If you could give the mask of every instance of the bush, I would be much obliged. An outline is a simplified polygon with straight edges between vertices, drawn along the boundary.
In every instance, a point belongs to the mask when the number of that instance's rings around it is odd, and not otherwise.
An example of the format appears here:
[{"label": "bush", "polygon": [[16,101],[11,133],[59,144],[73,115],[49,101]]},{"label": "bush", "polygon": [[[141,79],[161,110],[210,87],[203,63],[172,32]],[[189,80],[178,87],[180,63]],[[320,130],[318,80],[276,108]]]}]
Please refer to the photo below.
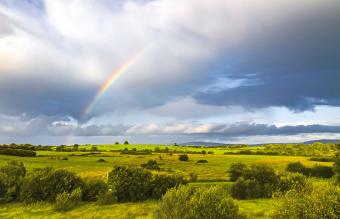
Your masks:
[{"label": "bush", "polygon": [[339,152],[336,154],[334,166],[334,171],[336,174],[336,178],[338,183],[340,184],[340,152]]},{"label": "bush", "polygon": [[[278,182],[278,177],[275,173],[273,168],[267,165],[261,164],[256,164],[251,166],[251,168],[242,172],[243,171],[239,171],[236,173],[242,173],[235,183],[231,187],[231,192],[233,197],[238,199],[263,198],[267,198],[271,197],[272,193],[275,189]],[[242,170],[248,167],[243,167],[241,168],[233,168],[234,170]],[[236,166],[241,166],[240,164]]]},{"label": "bush", "polygon": [[230,178],[231,181],[235,181],[240,177],[245,175],[248,169],[246,165],[242,163],[238,162],[239,163],[232,163],[229,170]]},{"label": "bush", "polygon": [[189,158],[188,155],[184,154],[180,155],[179,155],[178,159],[181,161],[188,161]]},{"label": "bush", "polygon": [[56,198],[57,194],[65,193],[72,193],[73,190],[82,186],[82,182],[81,178],[77,176],[73,173],[65,170],[55,170],[51,168],[44,168],[42,169],[35,169],[32,174],[25,178],[23,182],[21,194],[21,199],[26,203],[30,203],[38,201],[43,201],[54,202]]},{"label": "bush", "polygon": [[208,161],[206,160],[198,160],[197,163],[208,163]]},{"label": "bush", "polygon": [[70,193],[66,192],[60,193],[62,194],[57,194],[55,203],[54,208],[55,211],[67,211],[72,209],[77,206],[80,202],[82,198],[82,192],[80,188],[77,188]]},{"label": "bush", "polygon": [[103,181],[99,179],[85,179],[82,187],[83,195],[83,197],[82,197],[84,201],[97,201],[98,199],[98,195],[104,193],[108,191],[108,187],[106,183]]},{"label": "bush", "polygon": [[286,171],[291,172],[295,172],[300,173],[306,175],[308,175],[308,172],[305,166],[300,162],[296,162],[292,163],[289,163],[286,168]]},{"label": "bush", "polygon": [[134,201],[140,201],[145,200],[150,197],[151,191],[151,186],[152,174],[144,169],[138,168],[132,167],[134,168],[129,168],[120,166],[116,166],[108,175],[108,183],[112,190],[117,195],[117,199],[119,202]]},{"label": "bush", "polygon": [[274,195],[276,206],[274,213],[273,218],[282,219],[293,219],[297,218],[306,219],[317,219],[321,218],[334,219],[338,219],[340,214],[340,188],[334,185],[328,184],[315,184],[307,183],[305,187],[291,190],[284,194],[278,193]]},{"label": "bush", "polygon": [[155,175],[152,181],[152,193],[151,197],[155,199],[160,199],[169,189],[173,188],[182,184],[186,184],[187,183],[182,176],[168,175],[163,175],[165,174],[161,175]]},{"label": "bush", "polygon": [[141,168],[142,167],[146,169],[155,170],[160,170],[160,168],[156,160],[148,160],[148,162],[144,164],[141,164]]},{"label": "bush", "polygon": [[106,160],[101,158],[102,159],[98,159],[97,162],[108,162]]},{"label": "bush", "polygon": [[104,205],[108,205],[113,204],[117,202],[117,198],[115,194],[111,191],[105,191],[107,192],[103,192],[99,193],[98,198],[98,204]]},{"label": "bush", "polygon": [[287,172],[280,176],[279,181],[277,188],[277,190],[283,193],[284,193],[290,190],[295,189],[303,188],[306,184],[306,181],[307,179],[305,175],[298,173],[293,173]]},{"label": "bush", "polygon": [[201,187],[196,189],[191,186],[180,186],[180,187],[169,190],[163,197],[160,203],[159,207],[156,211],[156,218],[161,219],[166,219],[171,218],[175,219],[180,218],[195,219],[208,218],[206,219],[225,218],[231,218],[235,219],[244,218],[244,216],[240,214],[237,204],[233,200],[227,193],[225,189],[219,186],[205,187]]},{"label": "bush", "polygon": [[9,161],[6,166],[1,167],[0,170],[0,201],[8,202],[16,200],[19,197],[20,193],[20,188],[22,184],[24,178],[26,174],[26,169],[23,164],[22,162],[13,161]]}]

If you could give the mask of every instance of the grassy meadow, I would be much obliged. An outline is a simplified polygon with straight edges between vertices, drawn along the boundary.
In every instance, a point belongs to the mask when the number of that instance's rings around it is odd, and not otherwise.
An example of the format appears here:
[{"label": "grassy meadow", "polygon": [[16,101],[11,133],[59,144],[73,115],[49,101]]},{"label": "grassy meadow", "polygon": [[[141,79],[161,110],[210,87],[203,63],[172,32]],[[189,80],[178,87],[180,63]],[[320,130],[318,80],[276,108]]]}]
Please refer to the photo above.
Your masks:
[{"label": "grassy meadow", "polygon": [[[52,167],[58,169],[63,169],[71,171],[84,178],[90,177],[95,178],[107,179],[107,174],[115,165],[138,167],[149,160],[156,160],[162,170],[152,172],[163,172],[180,174],[187,177],[194,173],[197,177],[197,181],[190,183],[195,186],[206,186],[218,184],[230,184],[229,179],[228,170],[231,164],[237,162],[241,162],[248,165],[255,164],[267,164],[273,167],[277,173],[283,172],[288,163],[296,162],[298,161],[308,167],[316,165],[332,166],[334,162],[328,162],[310,161],[308,156],[289,156],[224,154],[225,151],[238,151],[239,149],[233,149],[214,147],[209,148],[178,146],[156,145],[100,145],[96,146],[99,152],[90,153],[91,145],[79,146],[79,150],[84,148],[88,151],[58,152],[54,147],[52,151],[36,151],[37,157],[24,157],[0,155],[0,167],[5,165],[9,161],[18,161],[23,162],[28,172],[32,171],[35,168]],[[95,203],[90,203],[82,202],[77,208],[62,213],[53,211],[52,205],[47,203],[36,203],[32,204],[14,203],[0,204],[0,218],[154,218],[154,211],[158,204],[157,200],[132,203],[121,203],[103,206]],[[263,199],[239,200],[236,201],[239,206],[240,211],[250,218],[270,218],[273,207],[273,203],[272,199],[261,198]],[[183,162],[178,160],[179,153],[160,153],[154,152],[155,148],[163,149],[167,147],[170,150],[179,150],[195,152],[200,152],[204,150],[211,153],[203,154],[188,154],[190,160]],[[148,150],[152,150],[152,154],[123,154],[118,150],[124,150],[126,147],[130,151],[136,149],[137,151]],[[262,146],[247,147],[250,150],[264,149]],[[197,163],[198,160],[204,160],[209,161],[206,163]]]}]

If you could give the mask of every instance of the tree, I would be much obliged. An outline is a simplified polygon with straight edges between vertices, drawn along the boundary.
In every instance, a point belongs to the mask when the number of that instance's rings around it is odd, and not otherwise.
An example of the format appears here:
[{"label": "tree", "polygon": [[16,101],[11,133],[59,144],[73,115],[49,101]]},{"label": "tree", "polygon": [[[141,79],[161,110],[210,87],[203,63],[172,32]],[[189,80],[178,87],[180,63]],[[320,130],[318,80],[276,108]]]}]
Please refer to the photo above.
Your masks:
[{"label": "tree", "polygon": [[231,181],[235,181],[240,177],[245,175],[246,173],[247,170],[248,172],[248,166],[243,163],[238,162],[236,163],[232,163],[229,170],[230,179]]},{"label": "tree", "polygon": [[83,184],[82,187],[82,192],[83,194],[82,199],[85,201],[97,201],[98,199],[99,194],[104,193],[105,193],[108,191],[108,187],[106,183],[103,181],[99,179],[94,179],[88,178],[90,179],[85,179]]},{"label": "tree", "polygon": [[124,144],[127,145],[130,143],[126,140],[125,142],[124,140]]},{"label": "tree", "polygon": [[246,218],[239,213],[238,206],[228,194],[226,189],[220,186],[200,187],[196,189],[191,186],[179,186],[179,187],[171,189],[164,195],[162,199],[156,212],[156,218],[161,219],[175,219],[180,218],[195,219],[208,218],[206,219],[225,218],[231,218],[235,219]]},{"label": "tree", "polygon": [[187,154],[181,154],[183,155],[179,155],[178,159],[181,161],[188,161],[189,158]]},{"label": "tree", "polygon": [[146,169],[155,170],[160,170],[160,168],[156,160],[148,160],[148,162],[143,164],[141,164],[141,168],[142,167]]},{"label": "tree", "polygon": [[145,200],[149,198],[152,191],[151,188],[151,184],[152,176],[151,172],[145,170],[141,168],[137,168],[133,167],[130,168],[121,166],[115,166],[108,176],[108,185],[116,195],[119,202],[134,201],[140,201]]}]

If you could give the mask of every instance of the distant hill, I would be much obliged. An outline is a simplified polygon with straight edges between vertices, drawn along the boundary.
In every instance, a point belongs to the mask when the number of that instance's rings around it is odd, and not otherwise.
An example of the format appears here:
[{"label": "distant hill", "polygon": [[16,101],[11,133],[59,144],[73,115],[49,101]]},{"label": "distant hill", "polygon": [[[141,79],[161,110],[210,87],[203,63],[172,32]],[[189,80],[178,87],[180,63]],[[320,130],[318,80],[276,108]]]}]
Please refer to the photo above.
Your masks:
[{"label": "distant hill", "polygon": [[321,139],[317,140],[314,140],[303,142],[305,144],[312,144],[317,142],[324,143],[336,143],[340,142],[340,139]]},{"label": "distant hill", "polygon": [[215,142],[210,142],[198,141],[196,142],[189,142],[181,143],[178,145],[185,146],[225,146],[229,144],[227,144]]}]

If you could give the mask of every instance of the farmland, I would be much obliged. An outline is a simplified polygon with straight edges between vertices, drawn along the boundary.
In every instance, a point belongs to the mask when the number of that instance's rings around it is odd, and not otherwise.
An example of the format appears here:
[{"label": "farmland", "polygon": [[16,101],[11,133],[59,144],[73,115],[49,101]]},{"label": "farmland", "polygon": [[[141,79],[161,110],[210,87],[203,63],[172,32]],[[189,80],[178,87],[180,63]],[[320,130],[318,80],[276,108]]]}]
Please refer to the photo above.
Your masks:
[{"label": "farmland", "polygon": [[[190,181],[190,185],[197,187],[202,187],[214,185],[231,185],[230,179],[228,171],[231,165],[236,162],[243,163],[247,165],[260,164],[265,164],[273,167],[277,174],[284,173],[288,163],[300,162],[307,167],[312,167],[316,165],[329,166],[333,166],[333,162],[328,162],[312,161],[309,156],[255,155],[229,154],[225,154],[225,152],[238,152],[245,148],[206,147],[173,146],[161,145],[135,145],[131,144],[123,145],[116,145],[97,145],[95,149],[90,145],[78,146],[77,150],[71,147],[64,147],[66,151],[57,151],[57,147],[52,147],[47,151],[36,151],[36,157],[25,157],[0,155],[0,167],[5,165],[10,161],[18,161],[23,162],[27,170],[28,174],[38,168],[50,167],[70,171],[83,178],[93,178],[107,180],[107,174],[116,166],[138,167],[150,160],[156,160],[160,168],[159,170],[152,170],[153,173],[164,173],[180,175],[188,179],[192,176],[196,178]],[[74,217],[91,218],[154,218],[154,212],[158,205],[159,201],[155,200],[145,200],[147,201],[118,203],[104,206],[93,203],[83,202],[73,209],[65,212],[57,212],[53,210],[53,205],[45,202],[38,202],[29,204],[17,203],[8,203],[0,204],[0,218],[70,218]],[[248,216],[248,218],[270,218],[275,205],[270,197],[259,199],[237,200],[240,212]],[[323,156],[334,156],[336,149],[332,146],[330,150],[325,150]],[[179,160],[177,155],[185,153],[189,156],[189,160],[185,162]],[[246,147],[247,150],[266,150],[263,146],[253,146],[251,147]],[[328,181],[325,179],[311,178],[316,183]],[[205,163],[198,163],[199,160],[205,160]],[[150,153],[137,153],[146,151]],[[207,152],[202,153],[203,150]]]}]

